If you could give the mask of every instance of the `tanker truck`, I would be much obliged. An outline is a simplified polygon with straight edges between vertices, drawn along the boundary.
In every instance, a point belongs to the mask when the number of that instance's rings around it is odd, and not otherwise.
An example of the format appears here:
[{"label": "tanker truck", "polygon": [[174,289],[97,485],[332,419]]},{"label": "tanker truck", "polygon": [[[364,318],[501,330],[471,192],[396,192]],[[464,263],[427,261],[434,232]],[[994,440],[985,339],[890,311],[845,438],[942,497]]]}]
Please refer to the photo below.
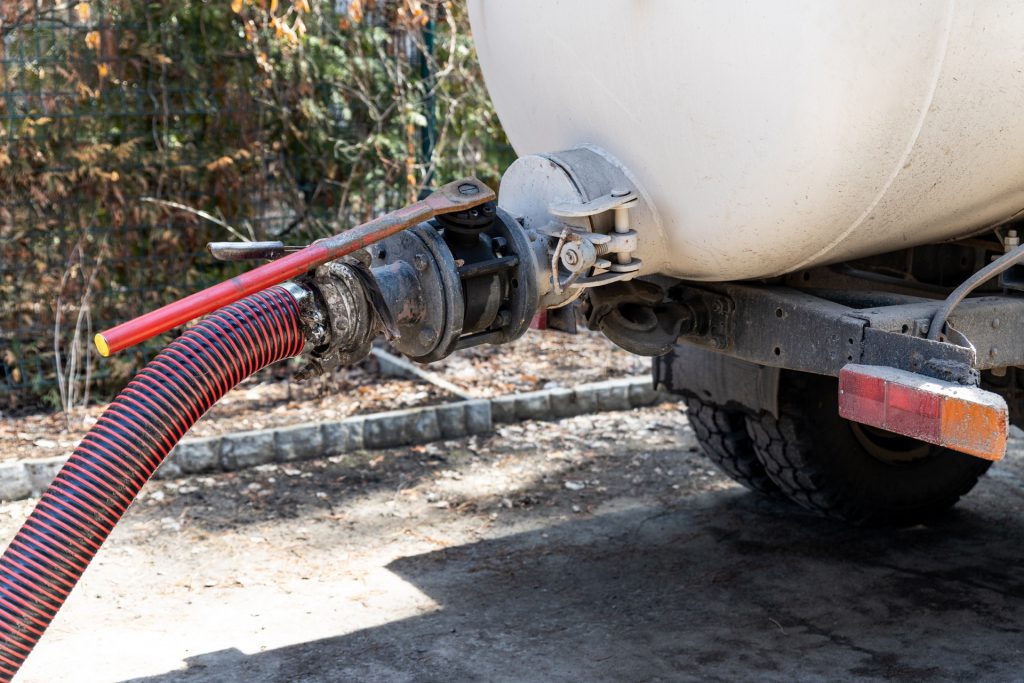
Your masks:
[{"label": "tanker truck", "polygon": [[1011,0],[907,2],[644,0],[468,0],[472,30],[487,87],[518,158],[502,176],[498,193],[472,177],[452,181],[416,203],[300,249],[273,243],[213,244],[217,258],[268,260],[240,275],[96,335],[97,348],[105,356],[209,313],[149,363],[125,388],[78,446],[0,560],[0,681],[12,678],[130,502],[190,426],[232,386],[269,363],[300,355],[306,376],[364,358],[378,334],[411,359],[426,363],[473,345],[506,343],[521,336],[539,311],[570,326],[578,319],[628,351],[652,357],[654,382],[684,398],[695,433],[706,455],[734,480],[757,492],[786,497],[815,512],[856,523],[908,525],[926,521],[953,505],[1005,451],[1008,429],[1022,420],[1024,348],[1024,252],[1015,222],[1024,212],[1024,12]]},{"label": "tanker truck", "polygon": [[[588,323],[629,351],[654,356],[654,381],[684,397],[702,450],[728,475],[754,491],[781,494],[814,511],[859,523],[909,524],[925,520],[955,503],[1004,452],[1008,423],[1020,422],[1024,270],[1015,265],[1024,256],[1014,221],[1024,214],[1024,131],[1019,114],[1024,103],[1024,18],[1014,2],[680,2],[470,1],[475,42],[489,92],[519,158],[503,176],[499,207],[544,235],[565,224],[599,249],[596,234],[618,239],[620,213],[636,236],[625,267],[619,250],[608,268],[581,274]],[[636,202],[607,212],[620,184]],[[604,286],[593,281],[631,268],[636,275]],[[573,269],[561,247],[562,275]]]}]

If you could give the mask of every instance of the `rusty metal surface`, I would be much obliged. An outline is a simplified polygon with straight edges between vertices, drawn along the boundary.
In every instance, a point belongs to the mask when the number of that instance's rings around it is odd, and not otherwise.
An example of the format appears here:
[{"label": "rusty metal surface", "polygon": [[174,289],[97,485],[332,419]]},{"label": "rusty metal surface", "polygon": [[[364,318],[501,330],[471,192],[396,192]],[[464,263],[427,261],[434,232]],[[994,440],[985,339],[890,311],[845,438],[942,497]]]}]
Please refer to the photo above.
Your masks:
[{"label": "rusty metal surface", "polygon": [[319,240],[298,251],[126,322],[97,335],[97,345],[103,355],[117,352],[271,286],[305,273],[323,264],[351,253],[440,214],[470,208],[495,199],[495,193],[476,178],[464,178],[441,187],[422,200],[384,215],[340,234]]},{"label": "rusty metal surface", "polygon": [[[1007,296],[985,296],[965,300],[948,316],[949,325],[966,338],[976,349],[977,355],[974,365],[979,370],[1024,364],[1024,335],[1020,334],[1017,322],[1024,318],[1024,298]],[[928,333],[935,312],[941,302],[934,302],[858,310],[856,315],[869,321],[869,327],[916,336],[922,336]]]}]

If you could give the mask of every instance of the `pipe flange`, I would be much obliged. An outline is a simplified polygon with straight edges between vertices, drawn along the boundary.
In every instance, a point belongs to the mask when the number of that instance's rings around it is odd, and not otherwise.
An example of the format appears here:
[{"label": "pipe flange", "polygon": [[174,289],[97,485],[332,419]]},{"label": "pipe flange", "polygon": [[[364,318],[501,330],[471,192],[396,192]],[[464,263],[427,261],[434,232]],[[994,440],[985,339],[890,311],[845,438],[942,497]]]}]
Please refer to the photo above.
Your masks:
[{"label": "pipe flange", "polygon": [[510,292],[508,298],[510,315],[508,324],[501,329],[501,337],[491,343],[506,343],[517,339],[524,334],[539,306],[540,297],[537,277],[538,267],[533,247],[528,235],[514,217],[499,207],[491,232],[496,233],[507,241],[507,250],[518,257],[518,263],[513,271],[509,282]]},{"label": "pipe flange", "polygon": [[371,271],[379,274],[385,271],[394,271],[393,275],[400,275],[412,268],[414,276],[412,280],[402,277],[378,278],[390,304],[397,307],[390,312],[397,323],[399,335],[392,343],[396,350],[416,361],[427,362],[445,357],[451,350],[462,331],[463,315],[462,289],[453,257],[435,229],[428,224],[422,224],[386,239],[371,250]]},{"label": "pipe flange", "polygon": [[444,316],[443,322],[440,326],[437,343],[431,350],[419,355],[403,352],[413,360],[422,363],[432,362],[446,357],[453,352],[462,333],[464,321],[464,296],[457,265],[449,248],[437,230],[429,224],[421,224],[407,231],[418,237],[427,249],[431,258],[436,265],[440,278],[441,289],[438,301]]},{"label": "pipe flange", "polygon": [[[439,343],[445,320],[445,307],[441,292],[443,285],[438,265],[423,240],[411,231],[403,231],[385,240],[371,249],[370,268],[377,278],[392,316],[396,321],[398,336],[390,342],[402,354],[411,357],[423,356],[433,350]],[[414,272],[414,282],[410,283],[404,275],[411,267]],[[382,273],[393,273],[398,277],[382,277]]]}]

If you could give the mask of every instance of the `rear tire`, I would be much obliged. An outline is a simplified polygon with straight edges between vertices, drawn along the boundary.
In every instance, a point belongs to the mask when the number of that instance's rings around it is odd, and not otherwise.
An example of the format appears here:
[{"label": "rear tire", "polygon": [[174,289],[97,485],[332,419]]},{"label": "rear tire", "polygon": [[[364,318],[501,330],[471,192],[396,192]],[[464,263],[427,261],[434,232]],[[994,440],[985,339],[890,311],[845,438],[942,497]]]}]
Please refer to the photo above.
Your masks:
[{"label": "rear tire", "polygon": [[689,419],[703,452],[723,473],[750,490],[762,493],[777,493],[778,489],[770,478],[755,452],[754,445],[747,431],[744,413],[703,402],[699,399],[687,397],[685,401]]},{"label": "rear tire", "polygon": [[904,526],[927,521],[951,507],[974,486],[992,463],[968,455],[848,421],[838,415],[838,384],[835,378],[784,371],[780,379],[778,419],[768,415],[747,418],[747,425],[755,450],[769,477],[785,495],[803,507],[824,515],[858,524]]}]

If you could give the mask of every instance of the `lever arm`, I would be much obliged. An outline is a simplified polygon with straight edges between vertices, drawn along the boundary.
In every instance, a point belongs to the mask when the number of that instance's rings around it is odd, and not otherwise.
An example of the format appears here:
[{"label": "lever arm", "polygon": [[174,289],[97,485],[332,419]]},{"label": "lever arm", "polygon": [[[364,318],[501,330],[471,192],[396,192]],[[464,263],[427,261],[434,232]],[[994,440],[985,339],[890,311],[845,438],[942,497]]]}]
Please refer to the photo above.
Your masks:
[{"label": "lever arm", "polygon": [[101,355],[106,356],[139,343],[177,326],[237,301],[249,295],[303,274],[323,264],[351,253],[440,214],[468,209],[494,199],[496,194],[476,178],[464,178],[441,187],[420,201],[381,216],[337,235],[315,241],[307,247],[157,309],[95,335],[94,342]]}]

